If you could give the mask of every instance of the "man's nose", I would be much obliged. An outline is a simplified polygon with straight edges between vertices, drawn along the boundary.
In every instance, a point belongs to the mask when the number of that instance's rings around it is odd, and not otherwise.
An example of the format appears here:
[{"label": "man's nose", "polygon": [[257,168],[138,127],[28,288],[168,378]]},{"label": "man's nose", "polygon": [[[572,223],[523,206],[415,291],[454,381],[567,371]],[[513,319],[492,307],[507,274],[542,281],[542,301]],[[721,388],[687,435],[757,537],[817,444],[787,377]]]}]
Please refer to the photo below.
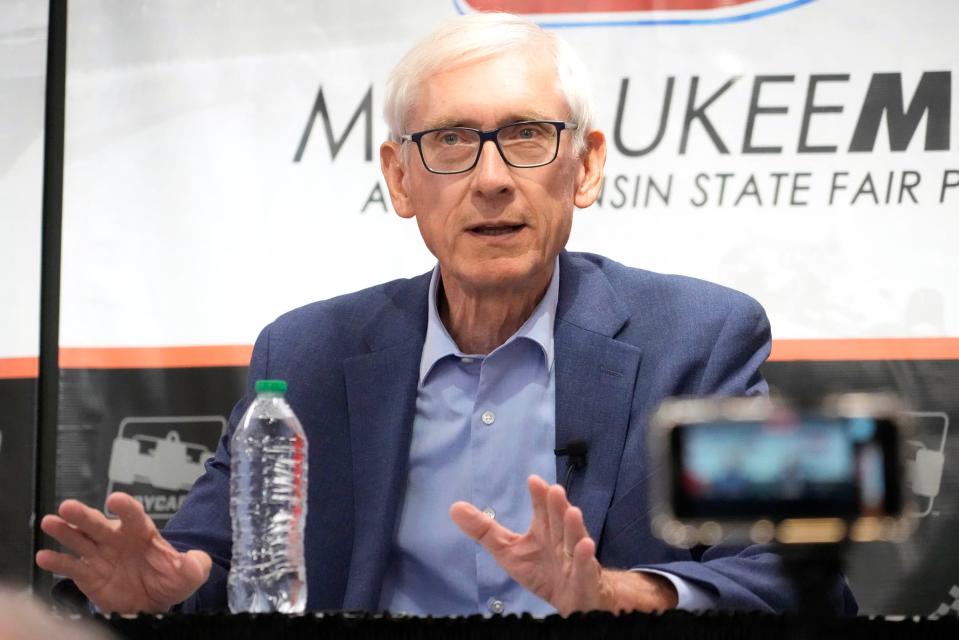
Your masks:
[{"label": "man's nose", "polygon": [[511,189],[513,185],[513,176],[511,167],[507,164],[501,155],[497,146],[493,140],[487,140],[482,143],[478,160],[473,172],[473,179],[476,189],[484,193],[493,194]]}]

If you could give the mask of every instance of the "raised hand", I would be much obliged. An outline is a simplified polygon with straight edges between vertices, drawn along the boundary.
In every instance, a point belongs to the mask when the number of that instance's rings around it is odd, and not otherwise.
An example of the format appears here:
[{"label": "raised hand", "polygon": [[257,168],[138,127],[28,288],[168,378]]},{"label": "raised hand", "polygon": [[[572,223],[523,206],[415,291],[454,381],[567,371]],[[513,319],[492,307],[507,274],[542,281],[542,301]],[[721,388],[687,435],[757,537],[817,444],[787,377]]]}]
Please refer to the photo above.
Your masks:
[{"label": "raised hand", "polygon": [[120,520],[110,520],[102,513],[75,500],[67,500],[62,503],[56,515],[46,515],[41,522],[41,529],[77,555],[41,549],[36,555],[36,563],[41,568],[71,578],[92,603],[105,613],[163,612],[187,598],[207,580],[211,566],[211,558],[205,552],[194,550],[183,553],[177,551],[163,538],[138,501],[125,493],[113,493],[107,499],[107,506]]},{"label": "raised hand", "polygon": [[449,511],[452,519],[466,534],[483,546],[514,580],[533,593],[553,605],[562,616],[576,611],[603,610],[616,612],[634,610],[655,611],[675,607],[677,600],[676,591],[665,577],[653,574],[604,569],[595,557],[596,545],[587,533],[581,510],[569,504],[562,486],[550,486],[536,475],[529,477],[528,486],[532,502],[532,520],[526,535],[513,532],[489,518],[475,507],[465,502],[454,503]]}]

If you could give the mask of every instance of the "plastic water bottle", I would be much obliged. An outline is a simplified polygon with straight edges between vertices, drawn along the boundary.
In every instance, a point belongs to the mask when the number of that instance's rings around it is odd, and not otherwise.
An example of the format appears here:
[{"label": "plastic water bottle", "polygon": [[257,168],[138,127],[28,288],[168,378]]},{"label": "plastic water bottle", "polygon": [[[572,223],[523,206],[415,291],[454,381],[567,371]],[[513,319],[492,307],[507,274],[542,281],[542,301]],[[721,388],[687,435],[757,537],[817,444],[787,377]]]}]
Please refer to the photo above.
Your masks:
[{"label": "plastic water bottle", "polygon": [[283,396],[288,385],[282,380],[258,380],[255,385],[257,396],[244,415],[231,440],[231,482],[230,509],[233,534],[232,561],[228,581],[229,608],[233,612],[269,612],[298,613],[305,609],[307,592],[303,547],[304,528],[307,508],[307,444],[303,428]]}]

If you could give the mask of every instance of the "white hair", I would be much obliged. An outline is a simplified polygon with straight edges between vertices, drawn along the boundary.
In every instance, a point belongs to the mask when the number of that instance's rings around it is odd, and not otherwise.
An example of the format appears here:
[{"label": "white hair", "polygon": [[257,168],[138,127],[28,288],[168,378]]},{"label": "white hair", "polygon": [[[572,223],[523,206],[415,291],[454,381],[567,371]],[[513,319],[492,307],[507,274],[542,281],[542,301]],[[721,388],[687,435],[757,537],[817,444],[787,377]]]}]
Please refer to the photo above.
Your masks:
[{"label": "white hair", "polygon": [[570,45],[564,40],[527,20],[507,13],[492,12],[471,14],[454,18],[443,24],[414,46],[395,66],[387,81],[384,114],[389,130],[390,139],[398,142],[405,129],[408,118],[415,104],[421,84],[433,74],[523,48],[532,48],[552,56],[557,74],[559,87],[568,104],[570,120],[578,124],[578,128],[572,132],[574,152],[579,153],[584,149],[585,134],[592,129],[592,100],[589,78],[584,65]]}]

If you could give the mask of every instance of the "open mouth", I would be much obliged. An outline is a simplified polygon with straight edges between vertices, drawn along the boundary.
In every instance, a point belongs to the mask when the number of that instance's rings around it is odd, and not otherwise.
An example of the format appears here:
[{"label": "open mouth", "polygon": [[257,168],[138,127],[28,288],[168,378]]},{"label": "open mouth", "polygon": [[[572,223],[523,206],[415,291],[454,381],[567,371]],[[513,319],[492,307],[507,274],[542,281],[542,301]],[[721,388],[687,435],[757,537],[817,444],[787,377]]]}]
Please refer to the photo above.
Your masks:
[{"label": "open mouth", "polygon": [[477,235],[486,236],[499,236],[512,234],[521,230],[526,225],[520,224],[514,225],[490,225],[478,226],[470,229],[470,232]]}]

